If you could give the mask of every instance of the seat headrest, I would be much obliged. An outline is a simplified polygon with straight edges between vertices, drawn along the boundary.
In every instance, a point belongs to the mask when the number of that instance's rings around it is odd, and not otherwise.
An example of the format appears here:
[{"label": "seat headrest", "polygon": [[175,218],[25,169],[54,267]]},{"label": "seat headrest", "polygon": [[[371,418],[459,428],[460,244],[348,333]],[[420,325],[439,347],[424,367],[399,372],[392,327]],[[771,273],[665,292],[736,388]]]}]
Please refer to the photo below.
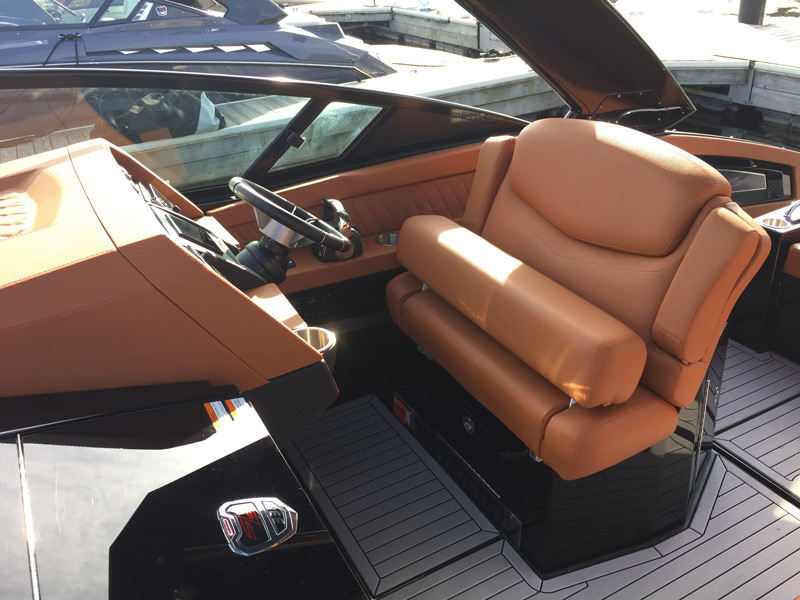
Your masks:
[{"label": "seat headrest", "polygon": [[716,196],[730,196],[731,186],[719,172],[690,154],[652,136],[614,124],[573,119],[543,119],[526,126],[520,134],[508,172],[512,189],[552,224],[569,236],[588,243],[628,253],[660,257],[672,252],[684,237],[698,213],[708,200]]}]

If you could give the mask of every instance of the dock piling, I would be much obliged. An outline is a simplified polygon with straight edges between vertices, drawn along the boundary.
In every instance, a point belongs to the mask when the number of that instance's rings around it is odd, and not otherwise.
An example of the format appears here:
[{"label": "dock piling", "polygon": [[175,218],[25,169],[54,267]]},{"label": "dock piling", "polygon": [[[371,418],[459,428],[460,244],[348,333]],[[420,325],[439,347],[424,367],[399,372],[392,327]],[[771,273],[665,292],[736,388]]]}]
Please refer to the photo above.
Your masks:
[{"label": "dock piling", "polygon": [[738,17],[738,21],[742,23],[758,25],[762,25],[765,11],[766,0],[740,0],[740,4]]}]

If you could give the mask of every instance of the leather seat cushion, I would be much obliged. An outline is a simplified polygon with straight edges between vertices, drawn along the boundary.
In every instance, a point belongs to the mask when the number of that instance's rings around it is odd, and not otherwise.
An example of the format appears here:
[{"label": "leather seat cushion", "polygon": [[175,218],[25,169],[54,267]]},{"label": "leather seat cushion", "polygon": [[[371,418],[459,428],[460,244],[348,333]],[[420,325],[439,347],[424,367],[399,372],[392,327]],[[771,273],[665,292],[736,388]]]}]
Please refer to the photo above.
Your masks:
[{"label": "leather seat cushion", "polygon": [[543,119],[530,124],[520,133],[508,171],[511,187],[546,219],[570,237],[598,246],[629,253],[650,256],[663,256],[672,252],[683,239],[703,206],[715,195],[730,196],[731,190],[728,181],[710,166],[689,154],[646,134],[612,124],[582,120]]},{"label": "leather seat cushion", "polygon": [[422,291],[422,283],[410,273],[405,273],[391,280],[387,287],[387,300],[399,326],[493,414],[564,479],[575,479],[603,469],[645,449],[672,433],[677,425],[678,410],[642,386],[637,387],[630,399],[622,404],[588,409],[577,405],[569,407],[569,398],[430,290]]},{"label": "leather seat cushion", "polygon": [[590,407],[620,403],[628,399],[636,388],[646,361],[645,342],[625,324],[551,279],[500,250],[479,236],[443,217],[425,216],[409,218],[402,228],[398,250],[398,261],[439,296],[557,388],[583,406]]},{"label": "leather seat cushion", "polygon": [[670,436],[676,429],[679,410],[643,386],[639,386],[629,400],[623,404],[591,409],[575,406],[551,416],[538,455],[564,479],[571,480],[592,474],[628,458]]},{"label": "leather seat cushion", "polygon": [[[413,339],[440,365],[493,414],[509,427],[532,451],[538,452],[548,422],[553,415],[569,406],[569,398],[431,291],[427,290],[405,298],[402,308],[402,330]],[[394,280],[389,283],[388,290],[395,284]]]}]

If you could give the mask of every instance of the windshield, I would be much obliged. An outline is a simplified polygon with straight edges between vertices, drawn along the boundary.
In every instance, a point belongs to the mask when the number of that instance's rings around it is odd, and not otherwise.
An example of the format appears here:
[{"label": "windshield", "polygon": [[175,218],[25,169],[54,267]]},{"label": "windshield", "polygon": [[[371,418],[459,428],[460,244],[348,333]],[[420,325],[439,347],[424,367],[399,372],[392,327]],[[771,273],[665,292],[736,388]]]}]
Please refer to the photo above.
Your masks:
[{"label": "windshield", "polygon": [[[90,70],[61,76],[61,87],[18,87],[10,73],[0,81],[0,164],[99,137],[121,148],[176,187],[185,190],[225,186],[232,176],[250,176],[259,179],[317,169],[322,164],[335,168],[373,161],[382,157],[407,155],[431,149],[438,144],[449,146],[473,142],[495,134],[518,130],[525,122],[478,110],[428,100],[389,96],[364,90],[321,85],[249,79],[231,80],[184,74],[180,79],[171,74],[132,72],[112,75]],[[52,83],[60,78],[51,72],[46,79]],[[179,81],[189,89],[175,89]],[[124,84],[138,81],[139,87]]]},{"label": "windshield", "polygon": [[[0,0],[0,25],[8,25],[20,27],[26,27],[67,25],[88,23],[102,6],[106,0]],[[118,0],[114,2],[122,7],[126,4],[136,4],[139,0]]]},{"label": "windshield", "polygon": [[91,88],[12,90],[0,91],[1,110],[0,115],[0,163],[94,138],[104,138],[121,147],[176,186],[193,187],[227,182],[230,177],[242,173],[278,135],[309,99],[297,97],[188,90],[133,88]]}]

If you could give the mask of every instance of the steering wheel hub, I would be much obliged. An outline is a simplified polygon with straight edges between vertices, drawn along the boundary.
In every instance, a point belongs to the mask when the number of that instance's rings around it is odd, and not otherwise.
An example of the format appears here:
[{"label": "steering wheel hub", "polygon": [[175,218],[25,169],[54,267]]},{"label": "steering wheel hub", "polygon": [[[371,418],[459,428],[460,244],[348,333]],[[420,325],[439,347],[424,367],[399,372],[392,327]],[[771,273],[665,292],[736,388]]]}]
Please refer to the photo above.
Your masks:
[{"label": "steering wheel hub", "polygon": [[349,252],[352,247],[351,241],[343,234],[322,220],[275,193],[254,183],[239,177],[235,177],[230,180],[229,187],[237,197],[254,207],[258,224],[263,236],[260,241],[248,244],[237,256],[240,262],[260,275],[269,282],[279,283],[284,280],[288,266],[288,252],[290,248],[296,248],[305,240],[328,247],[338,252]]}]

